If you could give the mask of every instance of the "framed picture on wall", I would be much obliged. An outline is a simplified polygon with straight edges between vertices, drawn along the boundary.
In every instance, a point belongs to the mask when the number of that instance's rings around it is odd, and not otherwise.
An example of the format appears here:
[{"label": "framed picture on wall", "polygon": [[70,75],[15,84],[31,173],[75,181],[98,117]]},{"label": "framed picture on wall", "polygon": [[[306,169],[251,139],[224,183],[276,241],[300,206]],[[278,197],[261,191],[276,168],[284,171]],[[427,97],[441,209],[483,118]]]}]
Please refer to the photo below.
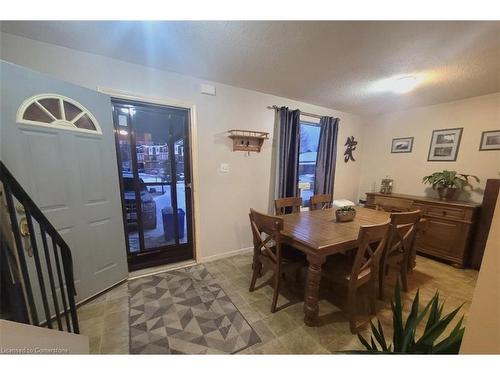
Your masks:
[{"label": "framed picture on wall", "polygon": [[391,153],[408,153],[412,152],[413,143],[414,137],[407,137],[405,138],[396,138],[392,139],[392,142]]},{"label": "framed picture on wall", "polygon": [[500,150],[500,130],[496,130],[494,131],[486,131],[482,133],[480,146],[479,150],[481,151],[494,150]]},{"label": "framed picture on wall", "polygon": [[446,129],[434,130],[432,134],[429,151],[428,157],[428,161],[455,161],[457,157],[459,149],[463,128],[454,128],[452,129]]}]

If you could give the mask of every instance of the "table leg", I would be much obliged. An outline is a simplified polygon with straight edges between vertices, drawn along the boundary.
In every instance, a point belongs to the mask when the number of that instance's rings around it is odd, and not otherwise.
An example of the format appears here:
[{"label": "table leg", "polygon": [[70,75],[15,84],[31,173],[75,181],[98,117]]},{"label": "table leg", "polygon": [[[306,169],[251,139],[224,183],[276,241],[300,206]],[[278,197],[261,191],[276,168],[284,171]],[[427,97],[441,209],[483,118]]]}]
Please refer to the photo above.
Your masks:
[{"label": "table leg", "polygon": [[307,258],[309,263],[306,282],[305,295],[304,312],[305,314],[304,321],[307,326],[314,326],[318,324],[319,308],[318,303],[322,264],[324,263],[326,258],[324,257],[312,255],[308,255]]}]

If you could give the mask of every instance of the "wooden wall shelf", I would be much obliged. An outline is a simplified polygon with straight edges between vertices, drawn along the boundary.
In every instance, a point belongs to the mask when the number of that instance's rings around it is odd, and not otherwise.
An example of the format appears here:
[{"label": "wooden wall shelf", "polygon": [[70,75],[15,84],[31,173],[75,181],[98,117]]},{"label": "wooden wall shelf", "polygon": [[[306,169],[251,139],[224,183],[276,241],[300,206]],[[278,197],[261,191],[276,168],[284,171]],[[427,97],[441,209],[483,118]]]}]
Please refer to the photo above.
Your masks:
[{"label": "wooden wall shelf", "polygon": [[264,140],[268,138],[269,133],[257,131],[241,130],[234,129],[228,131],[228,137],[233,140],[233,151],[260,152]]}]

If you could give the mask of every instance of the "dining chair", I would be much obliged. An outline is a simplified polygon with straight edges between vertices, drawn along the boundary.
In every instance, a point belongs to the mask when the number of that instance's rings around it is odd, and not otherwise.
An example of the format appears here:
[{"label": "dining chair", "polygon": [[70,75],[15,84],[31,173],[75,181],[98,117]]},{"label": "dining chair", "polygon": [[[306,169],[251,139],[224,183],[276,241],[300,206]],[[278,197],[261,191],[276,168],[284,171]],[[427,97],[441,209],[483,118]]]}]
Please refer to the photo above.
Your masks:
[{"label": "dining chair", "polygon": [[376,306],[375,306],[377,294],[376,290],[379,271],[380,259],[385,246],[390,220],[385,221],[387,222],[375,225],[361,226],[358,235],[357,246],[353,257],[342,255],[329,258],[324,266],[324,277],[335,283],[341,284],[347,287],[348,293],[347,309],[351,333],[355,334],[358,330],[356,323],[357,290],[363,285],[368,284],[369,288],[370,312],[375,315]]},{"label": "dining chair", "polygon": [[407,199],[396,199],[388,197],[379,196],[375,196],[374,202],[376,210],[387,212],[407,212],[412,210],[413,200]]},{"label": "dining chair", "polygon": [[400,277],[403,291],[408,291],[407,275],[410,268],[410,264],[415,237],[417,230],[417,226],[421,218],[421,210],[416,210],[411,212],[391,213],[390,218],[390,227],[387,242],[381,258],[379,273],[379,298],[383,300],[384,294],[384,283],[390,268],[397,269]]},{"label": "dining chair", "polygon": [[292,213],[296,213],[300,212],[300,208],[302,205],[302,197],[286,197],[284,198],[280,198],[275,200],[275,209],[276,215],[280,216],[285,214]]},{"label": "dining chair", "polygon": [[315,195],[311,196],[310,201],[310,209],[313,210],[318,210],[332,208],[332,202],[333,198],[331,194],[317,194],[319,195]]},{"label": "dining chair", "polygon": [[408,272],[412,272],[416,265],[416,255],[417,241],[424,236],[428,228],[429,222],[425,217],[421,216],[417,224],[414,237],[413,242],[410,247],[411,248],[410,253],[408,265]]},{"label": "dining chair", "polygon": [[305,262],[303,255],[297,250],[287,246],[282,243],[281,232],[283,228],[283,218],[260,213],[250,208],[249,216],[253,237],[254,249],[253,266],[252,264],[253,271],[249,291],[253,292],[255,289],[256,280],[268,270],[273,271],[273,286],[274,290],[271,308],[273,314],[276,310],[281,277],[285,269],[296,268],[297,278],[299,277],[302,266]]}]

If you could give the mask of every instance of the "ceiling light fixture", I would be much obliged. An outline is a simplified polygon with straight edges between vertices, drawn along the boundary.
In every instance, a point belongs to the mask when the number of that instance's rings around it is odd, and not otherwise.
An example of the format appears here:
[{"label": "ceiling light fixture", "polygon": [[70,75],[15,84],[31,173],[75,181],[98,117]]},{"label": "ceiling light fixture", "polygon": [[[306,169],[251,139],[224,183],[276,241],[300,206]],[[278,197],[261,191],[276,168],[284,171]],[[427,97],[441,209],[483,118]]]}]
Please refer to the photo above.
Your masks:
[{"label": "ceiling light fixture", "polygon": [[371,85],[371,90],[376,91],[391,91],[395,93],[400,94],[407,93],[411,91],[423,81],[424,77],[421,75],[398,75],[386,79],[380,80],[376,82]]}]

